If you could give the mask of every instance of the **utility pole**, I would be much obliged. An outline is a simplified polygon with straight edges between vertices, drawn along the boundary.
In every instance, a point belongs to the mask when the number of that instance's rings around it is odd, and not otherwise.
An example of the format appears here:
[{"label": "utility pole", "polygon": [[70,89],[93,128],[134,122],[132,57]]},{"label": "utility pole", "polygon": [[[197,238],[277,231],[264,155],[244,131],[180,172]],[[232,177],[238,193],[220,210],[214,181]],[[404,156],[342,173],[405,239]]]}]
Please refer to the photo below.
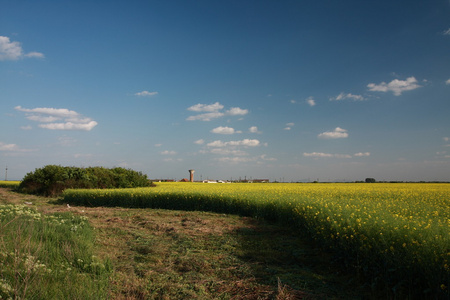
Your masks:
[{"label": "utility pole", "polygon": [[5,174],[5,181],[7,181],[7,171],[8,169],[6,165]]}]

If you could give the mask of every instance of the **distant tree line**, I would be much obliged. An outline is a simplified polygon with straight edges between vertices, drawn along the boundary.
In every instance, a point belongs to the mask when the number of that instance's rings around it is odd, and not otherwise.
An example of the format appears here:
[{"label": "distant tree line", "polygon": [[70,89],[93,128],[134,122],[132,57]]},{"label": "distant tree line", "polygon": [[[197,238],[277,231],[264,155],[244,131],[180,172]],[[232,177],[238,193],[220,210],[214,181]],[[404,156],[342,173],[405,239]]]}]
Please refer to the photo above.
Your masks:
[{"label": "distant tree line", "polygon": [[67,167],[56,165],[48,165],[44,167],[37,169],[33,172],[27,173],[19,185],[19,191],[26,193],[47,196],[59,196],[66,188],[97,188],[101,189],[110,188],[124,188],[145,187],[153,185],[148,179],[146,175],[136,171],[119,167],[114,168],[94,167],[83,168],[77,167]]}]

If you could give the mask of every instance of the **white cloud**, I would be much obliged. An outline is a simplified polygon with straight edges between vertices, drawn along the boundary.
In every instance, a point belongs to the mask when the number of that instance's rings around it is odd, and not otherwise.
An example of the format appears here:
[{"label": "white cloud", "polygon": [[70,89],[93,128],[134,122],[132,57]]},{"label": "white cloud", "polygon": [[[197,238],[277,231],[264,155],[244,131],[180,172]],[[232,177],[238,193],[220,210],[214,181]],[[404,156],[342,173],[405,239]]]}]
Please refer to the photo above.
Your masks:
[{"label": "white cloud", "polygon": [[209,151],[209,152],[213,154],[224,155],[225,155],[244,156],[249,154],[246,152],[241,150],[231,149],[218,148],[214,148]]},{"label": "white cloud", "polygon": [[53,116],[65,118],[68,117],[75,117],[80,115],[77,112],[66,109],[45,108],[39,108],[29,109],[23,108],[20,106],[16,106],[15,109],[19,111],[27,112],[32,113],[45,114]]},{"label": "white cloud", "polygon": [[218,102],[216,102],[212,104],[197,104],[187,108],[187,110],[197,112],[204,112],[204,113],[192,116],[190,116],[185,120],[190,121],[198,121],[196,120],[205,121],[210,121],[214,119],[222,117],[226,115],[236,116],[237,115],[244,115],[248,114],[248,109],[242,109],[238,107],[233,107],[226,111],[225,113],[220,111],[225,107]]},{"label": "white cloud", "polygon": [[15,144],[7,144],[0,142],[0,151],[13,151],[18,150],[18,146]]},{"label": "white cloud", "polygon": [[153,145],[156,147],[161,147],[163,145],[160,143]]},{"label": "white cloud", "polygon": [[[89,131],[93,129],[98,123],[90,118],[83,117],[78,113],[72,110],[65,109],[47,108],[35,108],[31,109],[23,108],[19,106],[14,107],[17,111],[21,111],[27,113],[27,119],[40,123],[38,126],[41,128],[53,130],[80,130]],[[63,122],[55,122],[61,120]]]},{"label": "white cloud", "polygon": [[27,126],[21,126],[20,128],[23,130],[31,130],[32,128],[33,127],[29,125]]},{"label": "white cloud", "polygon": [[256,126],[252,126],[249,128],[249,132],[252,133],[261,133],[258,131],[258,127]]},{"label": "white cloud", "polygon": [[142,97],[149,97],[154,96],[158,94],[158,92],[151,92],[144,90],[146,91],[139,92],[134,94],[137,96]]},{"label": "white cloud", "polygon": [[446,86],[447,85],[450,85],[450,79],[449,79],[445,81]]},{"label": "white cloud", "polygon": [[272,158],[268,157],[265,155],[259,155],[261,156],[251,157],[242,156],[228,157],[222,157],[217,159],[218,161],[230,163],[239,163],[252,162],[256,162],[258,163],[262,161],[276,161],[276,158]]},{"label": "white cloud", "polygon": [[226,127],[220,126],[211,130],[212,133],[221,134],[234,134],[235,132],[236,131],[232,128],[230,127]]},{"label": "white cloud", "polygon": [[447,142],[450,141],[450,137],[443,137],[443,140]]},{"label": "white cloud", "polygon": [[207,144],[208,147],[218,147],[237,146],[253,147],[261,145],[260,144],[260,141],[256,139],[243,139],[245,140],[224,142],[220,140],[214,141]]},{"label": "white cloud", "polygon": [[332,101],[338,101],[342,100],[349,99],[356,101],[360,101],[367,100],[361,95],[356,95],[349,93],[343,93],[343,92],[338,95],[338,96],[330,98],[329,100]]},{"label": "white cloud", "polygon": [[45,57],[43,53],[37,52],[31,52],[26,54],[23,56],[30,58],[43,58]]},{"label": "white cloud", "polygon": [[313,152],[311,153],[303,153],[303,156],[307,157],[322,158],[326,157],[326,158],[335,156],[333,154],[317,152]]},{"label": "white cloud", "polygon": [[162,155],[176,155],[177,153],[176,151],[172,151],[166,150],[159,153]]},{"label": "white cloud", "polygon": [[310,98],[306,99],[306,101],[308,104],[308,105],[312,107],[316,105],[315,100],[314,101],[313,97],[308,97]]},{"label": "white cloud", "polygon": [[0,143],[0,151],[11,152],[28,152],[33,151],[35,150],[28,149],[24,149],[20,147],[16,144],[8,144],[1,142]]},{"label": "white cloud", "polygon": [[202,139],[200,139],[198,140],[193,143],[200,145],[204,144],[205,141]]},{"label": "white cloud", "polygon": [[37,52],[32,52],[25,54],[24,55],[23,50],[20,43],[18,42],[12,42],[8,37],[4,36],[0,36],[0,60],[16,60],[21,59],[25,57],[34,58],[43,58],[44,54]]},{"label": "white cloud", "polygon": [[333,131],[325,132],[322,133],[318,135],[318,138],[325,139],[332,139],[343,138],[347,138],[348,136],[347,130],[343,129],[339,127],[336,127]]},{"label": "white cloud", "polygon": [[313,152],[311,153],[303,153],[303,156],[307,157],[318,158],[334,158],[332,157],[339,158],[350,158],[353,156],[346,154],[334,154],[318,152]]},{"label": "white cloud", "polygon": [[217,112],[209,112],[211,113],[206,113],[193,116],[189,116],[186,120],[190,121],[194,121],[198,120],[203,121],[210,121],[213,119],[219,118],[225,115],[223,114],[225,113]]},{"label": "white cloud", "polygon": [[370,152],[358,152],[360,153],[355,153],[354,156],[359,157],[366,157],[370,156]]},{"label": "white cloud", "polygon": [[38,126],[41,128],[53,130],[80,130],[89,131],[93,129],[98,123],[95,121],[91,121],[88,123],[77,123],[69,122],[61,123],[57,123],[39,124]]},{"label": "white cloud", "polygon": [[296,100],[292,100],[294,99],[290,100],[290,103],[295,104],[296,102]]},{"label": "white cloud", "polygon": [[216,112],[224,108],[224,106],[218,102],[215,102],[217,103],[206,105],[208,104],[200,104],[200,103],[190,107],[186,110],[192,111],[199,112]]},{"label": "white cloud", "polygon": [[180,162],[184,160],[180,158],[173,159],[175,158],[164,158],[163,161],[166,162]]},{"label": "white cloud", "polygon": [[241,163],[253,161],[255,160],[255,158],[243,157],[222,157],[217,159],[218,161],[232,163]]},{"label": "white cloud", "polygon": [[443,32],[444,35],[450,35],[450,28],[448,29]]},{"label": "white cloud", "polygon": [[391,91],[396,96],[398,96],[402,94],[402,92],[416,89],[422,86],[418,85],[417,81],[414,77],[410,77],[405,80],[401,80],[395,79],[388,83],[383,82],[377,85],[378,84],[371,83],[367,85],[370,91],[387,92]]},{"label": "white cloud", "polygon": [[248,110],[246,109],[242,109],[238,107],[233,107],[225,113],[227,113],[227,115],[244,115],[248,114]]},{"label": "white cloud", "polygon": [[30,115],[26,117],[28,120],[45,123],[54,122],[62,119],[60,117],[50,116],[34,115]]},{"label": "white cloud", "polygon": [[286,128],[285,126],[284,130],[291,130],[294,125],[294,123],[292,122],[288,123],[286,123]]}]

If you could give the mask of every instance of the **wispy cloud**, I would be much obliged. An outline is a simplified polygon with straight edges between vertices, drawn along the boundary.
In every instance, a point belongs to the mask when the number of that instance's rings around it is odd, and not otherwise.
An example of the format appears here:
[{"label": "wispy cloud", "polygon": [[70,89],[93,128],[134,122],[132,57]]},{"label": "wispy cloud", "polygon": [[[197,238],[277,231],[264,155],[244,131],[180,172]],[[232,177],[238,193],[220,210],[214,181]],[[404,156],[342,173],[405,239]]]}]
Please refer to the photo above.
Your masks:
[{"label": "wispy cloud", "polygon": [[284,130],[291,130],[294,125],[294,123],[292,122],[288,123],[286,123],[286,128],[285,126]]},{"label": "wispy cloud", "polygon": [[11,152],[27,152],[34,151],[36,150],[26,149],[22,148],[16,144],[8,144],[1,142],[0,143],[0,151]]},{"label": "wispy cloud", "polygon": [[234,116],[239,115],[244,115],[248,114],[248,110],[246,109],[242,109],[238,107],[233,107],[225,113],[228,115]]},{"label": "wispy cloud", "polygon": [[176,155],[177,153],[176,151],[172,151],[166,150],[159,153],[162,155]]},{"label": "wispy cloud", "polygon": [[369,152],[357,152],[359,153],[355,153],[354,156],[357,157],[367,157],[371,155],[371,153]]},{"label": "wispy cloud", "polygon": [[196,144],[201,145],[205,143],[204,139],[200,139],[193,142]]},{"label": "wispy cloud", "polygon": [[233,164],[251,162],[262,163],[266,161],[276,161],[276,158],[267,157],[266,155],[259,155],[261,156],[257,156],[251,157],[245,156],[225,157],[217,158],[217,161],[228,163],[232,163]]},{"label": "wispy cloud", "polygon": [[330,139],[347,138],[348,136],[348,134],[346,129],[343,129],[339,127],[337,127],[332,131],[324,132],[318,135],[318,138],[323,139]]},{"label": "wispy cloud", "polygon": [[252,133],[261,133],[261,131],[259,131],[257,126],[252,126],[249,128],[249,132]]},{"label": "wispy cloud", "polygon": [[221,111],[225,106],[219,103],[220,102],[216,102],[212,104],[201,104],[201,103],[188,107],[187,110],[197,112],[202,112],[201,114],[190,116],[185,120],[190,121],[210,121],[222,117],[226,115],[235,116],[240,115],[244,115],[248,114],[248,110],[237,107],[233,107],[226,111],[221,113]]},{"label": "wispy cloud", "polygon": [[443,35],[450,35],[450,28],[448,29],[444,31],[443,30]]},{"label": "wispy cloud", "polygon": [[366,86],[369,88],[369,91],[386,92],[392,92],[396,96],[400,96],[403,92],[413,90],[418,88],[421,87],[415,77],[409,77],[405,80],[401,80],[395,79],[388,83],[383,82],[379,84],[377,84],[371,83]]},{"label": "wispy cloud", "polygon": [[236,141],[232,141],[224,142],[220,140],[218,140],[211,142],[206,145],[209,147],[215,147],[217,148],[231,146],[240,146],[251,147],[255,147],[260,145],[260,141],[256,139],[243,139],[245,140]]},{"label": "wispy cloud", "polygon": [[225,115],[224,113],[218,112],[212,112],[210,113],[206,113],[193,116],[190,116],[185,120],[190,121],[198,121],[196,120],[203,121],[210,121],[214,119],[219,118]]},{"label": "wispy cloud", "polygon": [[237,132],[233,129],[235,128],[219,126],[211,130],[212,133],[220,134],[224,134],[228,135],[229,134],[233,134]]},{"label": "wispy cloud", "polygon": [[447,85],[450,85],[450,79],[449,79],[445,81],[446,86]]},{"label": "wispy cloud", "polygon": [[144,97],[149,97],[154,96],[158,94],[158,92],[154,91],[155,92],[150,92],[145,90],[134,94],[135,96]]},{"label": "wispy cloud", "polygon": [[313,97],[311,97],[313,96],[309,97],[306,99],[306,103],[310,106],[312,107],[316,105],[316,103]]},{"label": "wispy cloud", "polygon": [[303,153],[303,156],[307,157],[316,158],[352,158],[352,156],[347,154],[334,154],[318,152],[314,152],[310,153]]},{"label": "wispy cloud", "polygon": [[338,95],[339,96],[333,97],[332,97],[328,100],[333,101],[338,101],[348,99],[356,101],[360,101],[367,100],[361,95],[356,95],[349,93],[343,93],[343,92]]},{"label": "wispy cloud", "polygon": [[20,42],[10,41],[9,37],[4,36],[0,36],[0,60],[17,60],[25,58],[44,58],[44,54],[43,54],[39,52],[33,52],[25,53],[25,55]]},{"label": "wispy cloud", "polygon": [[20,106],[16,106],[15,110],[27,113],[27,119],[34,121],[39,123],[38,127],[53,130],[78,130],[89,131],[93,129],[98,123],[90,118],[83,117],[82,115],[72,110],[67,109],[63,108],[35,108],[31,109],[23,108]]},{"label": "wispy cloud", "polygon": [[190,111],[201,112],[215,112],[220,110],[224,108],[224,106],[218,102],[216,102],[212,104],[201,104],[199,103],[188,108],[186,109]]},{"label": "wispy cloud", "polygon": [[316,158],[314,159],[323,158],[344,158],[348,159],[354,157],[366,157],[370,156],[370,152],[359,152],[354,154],[353,156],[349,154],[336,154],[319,152],[315,152],[307,153],[306,152],[302,154],[305,157]]}]

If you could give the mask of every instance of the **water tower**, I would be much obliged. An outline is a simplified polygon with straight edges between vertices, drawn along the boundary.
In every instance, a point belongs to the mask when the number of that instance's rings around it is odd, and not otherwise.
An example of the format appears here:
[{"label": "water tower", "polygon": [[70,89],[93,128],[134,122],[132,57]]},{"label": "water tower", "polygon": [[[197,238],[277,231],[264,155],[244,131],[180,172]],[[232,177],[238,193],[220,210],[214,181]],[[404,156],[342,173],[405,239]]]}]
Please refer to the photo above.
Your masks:
[{"label": "water tower", "polygon": [[190,182],[194,182],[194,174],[195,170],[191,169],[190,171],[189,169],[190,177]]}]

